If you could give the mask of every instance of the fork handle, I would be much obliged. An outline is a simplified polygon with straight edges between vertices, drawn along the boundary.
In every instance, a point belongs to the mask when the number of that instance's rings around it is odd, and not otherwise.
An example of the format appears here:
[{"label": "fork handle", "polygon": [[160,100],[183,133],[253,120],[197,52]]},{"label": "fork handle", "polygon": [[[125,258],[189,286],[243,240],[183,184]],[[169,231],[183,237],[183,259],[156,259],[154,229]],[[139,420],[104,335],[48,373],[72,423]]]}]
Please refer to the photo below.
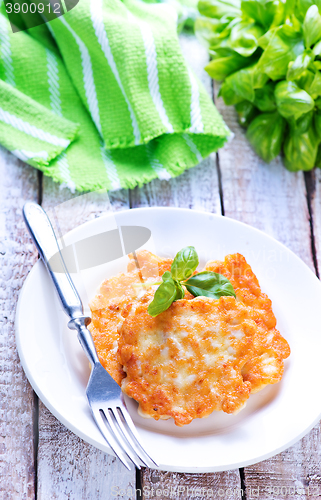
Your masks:
[{"label": "fork handle", "polygon": [[[77,330],[79,340],[86,354],[92,365],[99,361],[93,340],[90,332],[86,327],[90,322],[90,318],[86,318],[84,314],[82,302],[63,260],[53,228],[47,215],[40,205],[33,202],[27,202],[23,208],[23,216],[28,229],[41,258],[45,265],[54,284],[65,313],[69,316],[70,320],[68,324],[69,328]],[[61,265],[65,272],[54,272],[50,265],[50,258],[58,252],[61,261]]]}]

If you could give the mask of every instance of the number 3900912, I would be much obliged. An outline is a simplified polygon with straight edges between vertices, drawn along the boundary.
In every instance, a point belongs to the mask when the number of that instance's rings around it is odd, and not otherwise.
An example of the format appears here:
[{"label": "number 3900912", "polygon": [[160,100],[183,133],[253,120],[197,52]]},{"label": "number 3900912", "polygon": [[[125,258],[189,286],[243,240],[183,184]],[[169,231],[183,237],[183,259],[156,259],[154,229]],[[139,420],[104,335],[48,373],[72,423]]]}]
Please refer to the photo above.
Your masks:
[{"label": "number 3900912", "polygon": [[61,14],[60,7],[61,7],[60,3],[50,4],[51,3],[46,4],[42,3],[29,3],[31,4],[25,3],[22,4],[18,3],[6,3],[6,11],[8,14],[15,13],[17,14],[21,12],[25,14],[29,13],[33,14],[37,12],[41,14],[45,12],[56,14]]}]

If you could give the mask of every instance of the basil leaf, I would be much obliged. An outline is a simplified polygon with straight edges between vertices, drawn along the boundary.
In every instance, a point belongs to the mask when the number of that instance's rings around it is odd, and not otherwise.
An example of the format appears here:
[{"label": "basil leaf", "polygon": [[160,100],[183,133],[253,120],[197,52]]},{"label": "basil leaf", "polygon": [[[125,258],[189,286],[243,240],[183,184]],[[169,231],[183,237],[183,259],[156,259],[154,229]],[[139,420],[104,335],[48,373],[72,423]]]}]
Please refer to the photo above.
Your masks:
[{"label": "basil leaf", "polygon": [[200,0],[198,4],[198,8],[201,14],[205,16],[219,19],[226,14],[236,17],[234,16],[240,17],[241,15],[240,4],[240,0],[223,0],[225,1],[217,0]]},{"label": "basil leaf", "polygon": [[211,46],[210,51],[210,53],[214,59],[217,58],[227,58],[232,56],[236,58],[237,58],[243,62],[243,66],[250,63],[248,63],[249,59],[238,55],[237,53],[223,43],[219,46]]},{"label": "basil leaf", "polygon": [[223,57],[216,57],[204,68],[207,72],[213,79],[218,80],[224,80],[228,76],[238,70],[249,65],[250,64],[255,61],[255,57],[251,56],[250,58],[244,57],[235,52],[233,54]]},{"label": "basil leaf", "polygon": [[248,69],[244,69],[230,75],[226,80],[226,83],[232,88],[236,95],[237,95],[243,100],[247,99],[252,102],[255,96],[253,87],[251,74],[246,70]]},{"label": "basil leaf", "polygon": [[174,283],[176,288],[176,292],[175,301],[180,299],[184,298],[185,294],[185,292],[181,284],[177,279],[173,280],[172,275],[172,273],[168,271],[167,271],[163,274],[162,278],[163,282],[169,282]]},{"label": "basil leaf", "polygon": [[173,280],[171,272],[167,271],[166,270],[162,276],[163,283],[164,282],[169,281],[173,281]]},{"label": "basil leaf", "polygon": [[320,41],[316,44],[315,44],[312,50],[313,53],[315,57],[317,57],[321,55],[321,41]]},{"label": "basil leaf", "polygon": [[307,50],[306,50],[296,58],[293,62],[289,63],[289,65],[286,77],[287,80],[294,80],[301,76],[306,69],[308,68],[309,64],[313,61],[315,56],[314,56],[313,52],[309,49]]},{"label": "basil leaf", "polygon": [[226,78],[226,84],[234,91],[236,95],[240,97],[241,100],[248,100],[252,102],[255,96],[253,88],[253,81],[252,77],[251,72],[248,71],[248,68],[246,68],[234,73]]},{"label": "basil leaf", "polygon": [[308,92],[311,96],[314,100],[315,99],[319,96],[321,96],[321,75],[319,71],[317,71],[314,76],[313,80],[308,90]]},{"label": "basil leaf", "polygon": [[148,312],[151,316],[155,317],[162,312],[168,309],[173,302],[176,298],[176,294],[177,294],[175,282],[172,278],[168,278],[158,287],[155,293],[153,301],[149,304],[148,308]]},{"label": "basil leaf", "polygon": [[312,69],[312,67],[314,71],[320,71],[321,69],[321,61],[319,60],[315,60],[312,65],[310,64],[309,68]]},{"label": "basil leaf", "polygon": [[274,90],[275,86],[273,82],[270,82],[263,87],[255,90],[255,95],[254,104],[260,111],[265,112],[270,112],[275,110],[276,106],[274,94]]},{"label": "basil leaf", "polygon": [[224,39],[227,39],[230,31],[226,29],[226,23],[224,23],[220,20],[212,18],[199,17],[196,18],[194,26],[195,34],[202,44],[208,46],[208,48],[222,43]]},{"label": "basil leaf", "polygon": [[304,45],[301,33],[296,31],[293,27],[285,24],[274,32],[270,39],[268,44],[258,63],[260,71],[264,72],[274,81],[281,79],[286,75],[289,63],[295,59],[300,54],[304,51]]},{"label": "basil leaf", "polygon": [[297,171],[301,170],[308,171],[314,167],[316,160],[318,150],[319,140],[314,130],[314,126],[310,126],[309,130],[305,134],[297,135],[292,129],[287,136],[284,143],[284,149],[283,147],[285,158],[284,163],[287,169],[291,171]]},{"label": "basil leaf", "polygon": [[320,168],[321,168],[321,145],[319,145],[317,155],[315,162],[315,167]]},{"label": "basil leaf", "polygon": [[237,94],[235,92],[231,86],[225,81],[221,86],[218,95],[222,97],[226,105],[234,105],[239,103],[244,99]]},{"label": "basil leaf", "polygon": [[309,70],[306,70],[296,81],[297,85],[302,89],[309,93],[309,90],[313,81],[315,76],[313,72]]},{"label": "basil leaf", "polygon": [[296,13],[297,18],[302,22],[303,22],[306,15],[307,11],[313,4],[317,5],[320,9],[321,5],[321,4],[320,0],[297,0],[295,5]]},{"label": "basil leaf", "polygon": [[306,48],[309,48],[321,39],[321,17],[317,5],[313,5],[307,10],[303,25],[303,29],[304,37]]},{"label": "basil leaf", "polygon": [[305,91],[299,88],[297,84],[294,82],[281,81],[276,85],[275,90],[275,95],[277,107],[279,114],[288,119],[292,117],[296,120],[298,118],[303,114],[308,112],[314,108],[314,101],[310,95]]},{"label": "basil leaf", "polygon": [[271,113],[263,113],[258,116],[251,122],[247,131],[246,136],[250,142],[254,150],[264,161],[269,162],[275,158],[280,152],[282,143],[284,139],[284,132],[286,125],[285,119],[277,112]]},{"label": "basil leaf", "polygon": [[190,277],[196,269],[199,264],[198,256],[194,247],[192,246],[187,246],[177,253],[172,264],[171,269],[172,275],[174,279],[179,280],[184,280]]},{"label": "basil leaf", "polygon": [[193,276],[186,282],[184,284],[189,292],[195,296],[204,296],[216,299],[218,299],[222,296],[231,296],[236,297],[235,292],[231,283],[226,277],[217,273],[204,271]]},{"label": "basil leaf", "polygon": [[319,138],[321,137],[321,112],[318,110],[316,110],[314,114],[314,125],[316,133]]},{"label": "basil leaf", "polygon": [[307,132],[311,125],[313,118],[313,111],[311,111],[303,115],[296,121],[295,130],[295,134],[300,135]]},{"label": "basil leaf", "polygon": [[234,91],[235,95],[240,97],[241,99],[253,102],[255,98],[255,89],[264,87],[268,80],[268,77],[263,73],[258,72],[257,63],[234,73],[225,79],[224,85],[226,84]]},{"label": "basil leaf", "polygon": [[271,25],[277,10],[278,4],[272,0],[242,0],[241,5],[242,11],[257,22],[262,26],[267,29]]},{"label": "basil leaf", "polygon": [[272,28],[259,38],[258,42],[259,46],[260,47],[264,50],[267,48],[270,42],[270,41],[276,32],[276,31],[280,29],[280,27],[274,27]]},{"label": "basil leaf", "polygon": [[243,127],[247,128],[252,120],[253,120],[256,115],[257,117],[258,112],[257,108],[250,102],[248,101],[243,101],[235,105],[235,108],[238,114],[238,118],[239,124]]},{"label": "basil leaf", "polygon": [[315,101],[315,105],[317,109],[318,110],[316,111],[321,110],[321,97],[318,97]]},{"label": "basil leaf", "polygon": [[269,80],[269,78],[266,74],[261,72],[257,63],[256,65],[251,66],[250,71],[251,69],[252,74],[253,88],[256,89],[260,89],[264,87]]},{"label": "basil leaf", "polygon": [[258,40],[264,33],[262,28],[255,23],[251,23],[251,24],[247,21],[242,21],[233,27],[230,34],[229,45],[235,51],[242,56],[248,57],[253,54],[256,50],[258,46]]},{"label": "basil leaf", "polygon": [[185,292],[180,282],[176,280],[174,280],[174,281],[176,288],[176,295],[175,300],[179,300],[184,298],[185,294]]}]

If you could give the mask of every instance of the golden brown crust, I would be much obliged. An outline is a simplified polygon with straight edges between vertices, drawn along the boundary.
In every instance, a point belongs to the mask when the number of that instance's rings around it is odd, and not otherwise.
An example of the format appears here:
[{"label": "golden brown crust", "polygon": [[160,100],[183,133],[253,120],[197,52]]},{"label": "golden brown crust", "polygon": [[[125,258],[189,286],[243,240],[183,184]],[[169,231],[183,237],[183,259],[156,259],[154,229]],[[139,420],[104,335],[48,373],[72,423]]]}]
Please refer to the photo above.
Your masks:
[{"label": "golden brown crust", "polygon": [[251,382],[252,394],[262,389],[268,384],[273,384],[278,382],[282,377],[284,369],[284,365],[283,360],[290,355],[290,349],[288,344],[276,328],[276,319],[272,310],[272,303],[266,294],[262,293],[258,280],[243,255],[237,253],[226,256],[224,262],[218,261],[212,261],[207,263],[205,267],[206,270],[222,274],[230,280],[234,288],[236,295],[238,301],[242,302],[249,307],[249,312],[251,319],[253,319],[257,325],[257,329],[254,341],[255,350],[253,355],[253,359],[247,362],[242,371],[243,379]]},{"label": "golden brown crust", "polygon": [[242,367],[251,357],[256,327],[255,321],[249,319],[248,308],[231,297],[222,297],[219,301],[201,296],[192,300],[181,300],[174,302],[168,310],[153,318],[147,312],[148,303],[142,302],[135,306],[120,328],[119,359],[128,376],[122,381],[122,388],[125,393],[139,402],[141,413],[156,419],[170,417],[174,418],[176,424],[180,426],[190,423],[193,419],[207,416],[215,410],[222,410],[227,413],[238,412],[243,406],[251,393],[251,384],[243,379],[241,373]]},{"label": "golden brown crust", "polygon": [[136,252],[135,254],[129,254],[130,261],[127,267],[127,272],[134,272],[138,271],[143,281],[147,281],[148,279],[155,278],[159,277],[163,275],[165,271],[170,271],[173,260],[168,258],[167,259],[159,257],[146,250]]},{"label": "golden brown crust", "polygon": [[139,291],[131,285],[139,283],[143,283],[150,280],[155,280],[171,267],[172,260],[159,258],[150,252],[144,250],[136,253],[135,258],[133,254],[129,255],[130,260],[127,273],[122,273],[103,282],[97,294],[90,304],[89,303],[92,315],[92,321],[89,327],[92,334],[98,355],[101,363],[116,381],[120,385],[122,379],[125,375],[122,367],[117,358],[118,341],[119,339],[118,328],[124,320],[123,315],[126,308],[136,297]]},{"label": "golden brown crust", "polygon": [[[159,419],[174,418],[176,425],[185,425],[195,418],[207,417],[213,410],[222,410],[228,413],[239,411],[251,393],[257,392],[268,384],[274,384],[281,379],[284,367],[283,361],[290,353],[290,348],[277,329],[270,299],[262,291],[255,275],[243,256],[239,254],[228,255],[223,262],[217,261],[209,262],[204,269],[223,274],[230,280],[238,298],[222,297],[219,301],[203,297],[195,298],[187,292],[184,299],[176,302],[166,311],[153,319],[147,312],[148,303],[152,300],[156,287],[148,288],[144,295],[138,299],[138,289],[133,284],[155,281],[166,271],[171,269],[172,260],[160,258],[144,250],[130,256],[128,271],[105,281],[91,304],[92,322],[90,326],[99,357],[103,365],[128,395],[137,400],[144,415]],[[238,332],[233,340],[232,331]]]}]

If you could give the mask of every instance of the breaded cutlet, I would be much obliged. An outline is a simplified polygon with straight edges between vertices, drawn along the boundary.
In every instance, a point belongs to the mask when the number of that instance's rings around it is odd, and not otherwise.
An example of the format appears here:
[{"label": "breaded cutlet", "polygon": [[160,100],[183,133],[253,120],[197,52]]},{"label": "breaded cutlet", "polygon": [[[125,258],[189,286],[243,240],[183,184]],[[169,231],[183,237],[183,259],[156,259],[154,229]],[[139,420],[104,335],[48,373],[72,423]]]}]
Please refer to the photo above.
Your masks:
[{"label": "breaded cutlet", "polygon": [[150,252],[143,250],[134,255],[129,255],[130,260],[128,266],[128,271],[117,275],[104,281],[100,287],[98,293],[90,303],[90,307],[92,315],[92,320],[89,326],[96,348],[101,363],[116,381],[120,385],[122,379],[125,375],[121,365],[118,360],[117,354],[119,337],[118,328],[123,321],[122,313],[128,304],[136,298],[139,292],[138,289],[132,286],[134,284],[157,280],[165,271],[170,270],[172,260],[158,257]]},{"label": "breaded cutlet", "polygon": [[122,390],[139,403],[139,413],[143,416],[158,419],[173,418],[178,427],[189,423],[194,419],[205,417],[214,411],[222,410],[227,413],[236,413],[243,407],[251,393],[251,383],[243,380],[241,372],[246,362],[251,359],[257,326],[249,316],[248,308],[231,297],[222,297],[218,300],[205,297],[198,297],[191,300],[182,299],[173,303],[170,308],[155,317],[151,317],[147,311],[149,300],[143,298],[133,305],[120,329],[119,358],[127,375],[122,381]]},{"label": "breaded cutlet", "polygon": [[269,384],[277,383],[282,377],[284,369],[284,365],[283,360],[287,358],[290,354],[290,348],[286,340],[284,339],[276,328],[276,319],[272,310],[272,303],[266,294],[262,292],[258,280],[243,255],[237,253],[226,256],[224,261],[211,261],[206,264],[205,270],[222,274],[229,279],[232,284],[236,294],[236,300],[249,307],[250,316],[255,322],[257,326],[254,342],[254,350],[252,358],[244,365],[242,372],[243,379],[251,383],[251,392],[254,393],[259,391]]},{"label": "breaded cutlet", "polygon": [[[222,274],[230,280],[236,293],[236,300],[232,297],[223,297],[219,300],[202,297],[195,298],[187,292],[184,299],[174,302],[168,310],[153,319],[146,311],[157,287],[148,288],[144,295],[138,293],[137,283],[159,281],[159,277],[171,268],[172,259],[163,259],[146,251],[142,251],[130,256],[128,271],[105,281],[101,286],[98,294],[90,305],[92,312],[92,322],[90,326],[99,357],[104,367],[122,387],[125,392],[139,402],[140,412],[145,416],[163,419],[173,417],[178,425],[183,425],[195,418],[204,417],[216,409],[230,413],[237,412],[242,408],[251,393],[257,392],[267,385],[279,382],[283,373],[283,360],[291,353],[288,344],[275,327],[276,323],[270,299],[262,291],[255,275],[243,256],[239,254],[228,255],[224,261],[210,261],[204,269]],[[242,326],[238,327],[240,338],[231,340],[231,332],[235,327],[233,315],[238,318],[242,316]],[[220,363],[225,356],[227,363]],[[174,337],[169,334],[175,330]]]}]

